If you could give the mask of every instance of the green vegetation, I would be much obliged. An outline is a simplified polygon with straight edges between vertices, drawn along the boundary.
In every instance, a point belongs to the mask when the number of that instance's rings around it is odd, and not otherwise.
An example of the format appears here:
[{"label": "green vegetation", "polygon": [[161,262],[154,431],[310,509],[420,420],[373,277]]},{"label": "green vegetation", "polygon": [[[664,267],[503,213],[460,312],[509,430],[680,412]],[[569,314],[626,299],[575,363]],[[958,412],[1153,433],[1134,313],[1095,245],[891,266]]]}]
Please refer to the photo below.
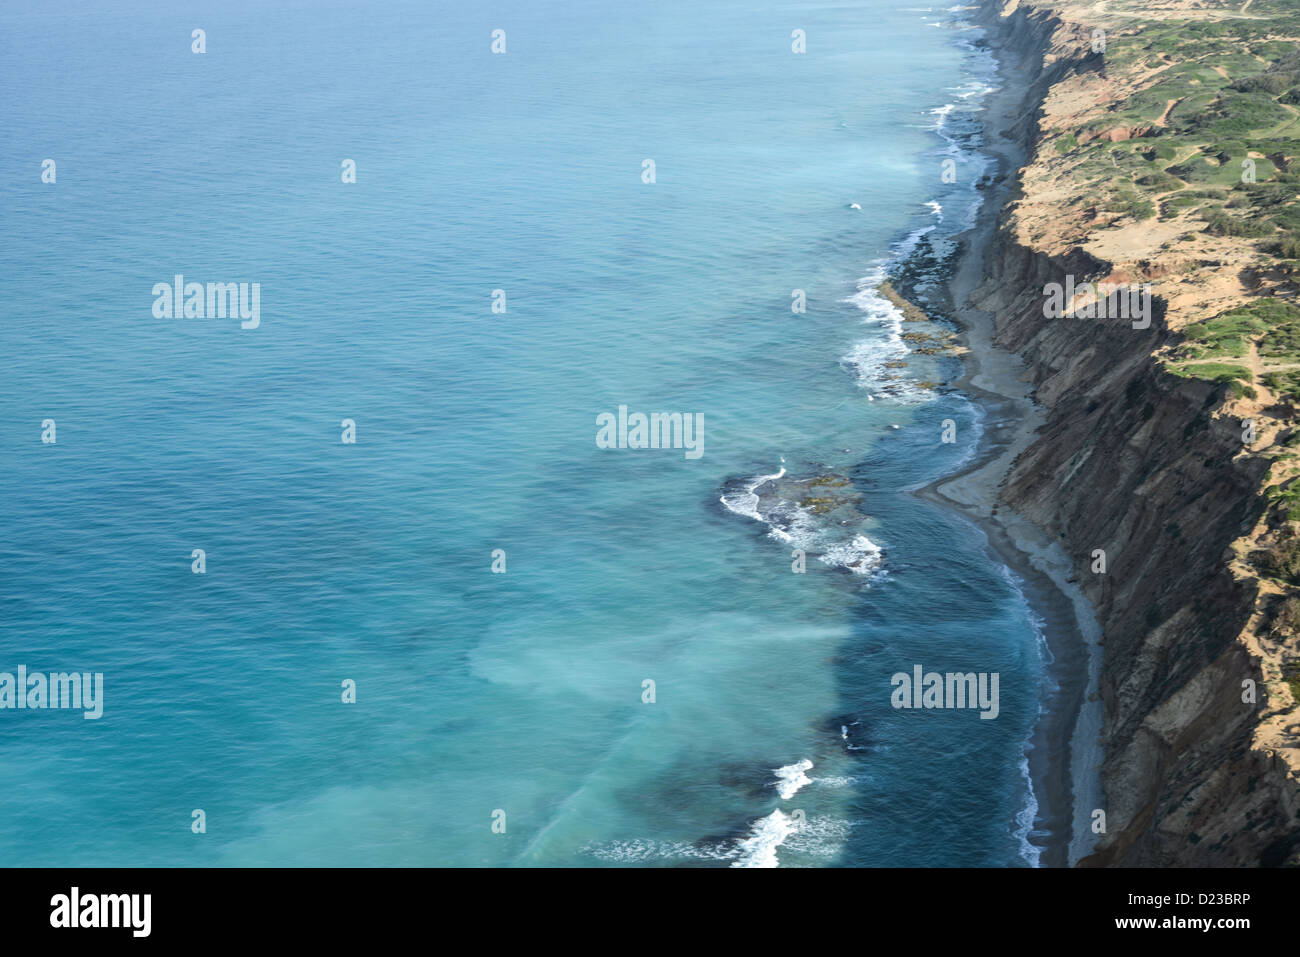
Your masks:
[{"label": "green vegetation", "polygon": [[1222,382],[1239,380],[1246,385],[1230,386],[1233,397],[1254,396],[1253,377],[1246,368],[1233,364],[1195,360],[1242,359],[1249,354],[1251,343],[1255,343],[1261,359],[1271,364],[1295,364],[1298,368],[1268,371],[1261,378],[1262,384],[1284,401],[1300,404],[1300,307],[1287,299],[1272,298],[1256,300],[1245,306],[1184,328],[1185,340],[1175,352],[1169,369],[1177,375]]},{"label": "green vegetation", "polygon": [[1278,299],[1260,299],[1241,310],[1239,314],[1255,317],[1267,325],[1267,332],[1260,341],[1259,350],[1261,356],[1274,361],[1291,361],[1300,362],[1300,308],[1290,301]]},{"label": "green vegetation", "polygon": [[1166,192],[1183,189],[1186,185],[1182,180],[1161,170],[1157,170],[1139,177],[1135,181],[1137,185],[1147,187],[1156,192]]},{"label": "green vegetation", "polygon": [[1097,189],[1097,210],[1142,221],[1158,214],[1163,220],[1193,212],[1210,235],[1251,240],[1267,239],[1286,249],[1283,259],[1300,259],[1300,168],[1294,162],[1300,155],[1300,50],[1294,42],[1272,38],[1300,36],[1300,1],[1269,0],[1261,14],[1215,20],[1164,18],[1144,21],[1128,32],[1106,38],[1105,67],[1121,73],[1157,71],[1154,83],[1119,103],[1115,109],[1057,137],[1054,149],[1076,161],[1075,174]]},{"label": "green vegetation", "polygon": [[1300,585],[1300,539],[1288,537],[1267,548],[1251,552],[1249,556],[1250,561],[1264,576],[1295,585]]},{"label": "green vegetation", "polygon": [[1270,631],[1275,637],[1283,641],[1292,640],[1300,633],[1300,599],[1295,596],[1289,596],[1278,603],[1270,624]]},{"label": "green vegetation", "polygon": [[[1300,520],[1300,483],[1293,479],[1278,485],[1268,486],[1264,493],[1265,497],[1281,507],[1284,517],[1293,521]],[[1281,548],[1284,543],[1289,547],[1300,550],[1300,539],[1289,538],[1273,548]],[[1273,561],[1271,567],[1280,567],[1285,563],[1278,559]],[[1252,553],[1252,561],[1260,568],[1259,563],[1254,561],[1254,555],[1262,553]]]},{"label": "green vegetation", "polygon": [[1140,221],[1151,218],[1157,212],[1152,202],[1133,193],[1124,192],[1120,194],[1117,199],[1105,207],[1107,211],[1119,213]]},{"label": "green vegetation", "polygon": [[1283,679],[1288,685],[1292,695],[1294,702],[1300,703],[1300,660],[1292,660],[1283,665],[1282,673]]},{"label": "green vegetation", "polygon": [[1242,358],[1248,354],[1248,339],[1265,329],[1265,324],[1261,320],[1243,313],[1231,313],[1213,319],[1187,326],[1184,330],[1187,340],[1178,352],[1180,357],[1192,359],[1219,358]]},{"label": "green vegetation", "polygon": [[1219,382],[1229,382],[1236,380],[1251,382],[1253,377],[1249,369],[1239,366],[1222,363],[1207,362],[1192,365],[1184,364],[1177,364],[1169,367],[1171,372],[1185,378],[1196,378]]},{"label": "green vegetation", "polygon": [[1207,222],[1206,232],[1216,236],[1255,237],[1271,236],[1275,231],[1275,226],[1267,221],[1233,216],[1220,209],[1204,211],[1202,218]]},{"label": "green vegetation", "polygon": [[[1289,371],[1285,372],[1269,372],[1262,376],[1262,384],[1275,394],[1280,400],[1290,402],[1294,404],[1300,403],[1300,371]],[[1293,437],[1289,438],[1285,444],[1292,447],[1300,437],[1300,433],[1296,433]]]},{"label": "green vegetation", "polygon": [[1293,259],[1300,258],[1300,238],[1290,237],[1286,237],[1274,245],[1270,251],[1275,255],[1282,258]]}]

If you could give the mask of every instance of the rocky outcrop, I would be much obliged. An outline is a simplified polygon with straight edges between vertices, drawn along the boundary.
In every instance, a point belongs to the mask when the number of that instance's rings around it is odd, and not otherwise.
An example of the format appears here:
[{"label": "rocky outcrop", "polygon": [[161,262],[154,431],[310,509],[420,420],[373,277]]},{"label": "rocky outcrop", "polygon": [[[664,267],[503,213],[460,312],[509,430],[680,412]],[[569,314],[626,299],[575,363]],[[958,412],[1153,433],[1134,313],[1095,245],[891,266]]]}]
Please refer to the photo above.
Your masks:
[{"label": "rocky outcrop", "polygon": [[[1243,417],[1253,410],[1235,403],[1228,384],[1175,376],[1154,357],[1180,340],[1178,311],[1156,284],[1150,328],[1136,328],[1130,319],[1045,318],[1043,286],[1056,282],[1159,280],[1180,253],[1176,245],[1165,257],[1117,261],[1068,236],[1033,229],[1051,210],[1026,208],[1033,196],[1032,174],[1022,171],[1003,213],[995,245],[984,257],[990,271],[972,303],[994,315],[998,344],[1021,355],[1047,420],[1037,440],[1021,454],[1003,482],[998,501],[1034,522],[1077,559],[1078,578],[1096,609],[1105,636],[1102,681],[1106,831],[1083,866],[1249,866],[1285,864],[1300,851],[1300,717],[1260,631],[1272,596],[1240,558],[1241,542],[1268,524],[1268,503],[1261,494],[1271,462],[1254,451]],[[1088,42],[1091,25],[1072,22],[1069,10],[1023,5],[985,7],[982,17],[1003,58],[1027,80],[1023,118],[1007,133],[1022,140],[1032,167],[1044,120],[1043,105],[1057,88],[1100,68]],[[1093,571],[1104,554],[1105,572]]]}]

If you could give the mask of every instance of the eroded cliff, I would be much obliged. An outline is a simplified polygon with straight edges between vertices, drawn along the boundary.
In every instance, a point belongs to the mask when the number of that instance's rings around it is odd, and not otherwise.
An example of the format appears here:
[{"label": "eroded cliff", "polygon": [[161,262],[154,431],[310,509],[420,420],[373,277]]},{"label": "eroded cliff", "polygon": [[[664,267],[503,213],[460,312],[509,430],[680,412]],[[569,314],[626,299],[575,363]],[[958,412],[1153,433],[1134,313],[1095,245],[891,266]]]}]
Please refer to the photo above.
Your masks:
[{"label": "eroded cliff", "polygon": [[[1296,292],[1290,271],[1273,246],[1288,236],[1285,216],[1300,192],[1285,131],[1237,145],[1205,144],[1229,96],[1277,67],[1270,25],[1227,5],[1170,2],[1158,7],[1013,3],[982,8],[981,16],[1006,65],[1027,81],[1021,117],[1007,133],[1021,142],[1028,159],[1011,190],[974,304],[994,316],[997,344],[1021,355],[1047,422],[1016,460],[1000,489],[999,500],[1042,528],[1077,562],[1078,580],[1097,610],[1104,636],[1102,675],[1105,830],[1084,866],[1254,866],[1295,862],[1300,851],[1300,718],[1293,681],[1300,670],[1300,576],[1289,490],[1296,473],[1290,449],[1300,436],[1288,375],[1293,367],[1276,338]],[[1063,317],[1045,317],[1045,287],[1090,282],[1151,286],[1151,318],[1097,318],[1083,295]],[[1185,23],[1211,24],[1209,46],[1183,49],[1163,41]],[[1253,203],[1264,185],[1281,187],[1269,231],[1248,225],[1264,221]],[[1251,28],[1220,30],[1241,16]]]}]

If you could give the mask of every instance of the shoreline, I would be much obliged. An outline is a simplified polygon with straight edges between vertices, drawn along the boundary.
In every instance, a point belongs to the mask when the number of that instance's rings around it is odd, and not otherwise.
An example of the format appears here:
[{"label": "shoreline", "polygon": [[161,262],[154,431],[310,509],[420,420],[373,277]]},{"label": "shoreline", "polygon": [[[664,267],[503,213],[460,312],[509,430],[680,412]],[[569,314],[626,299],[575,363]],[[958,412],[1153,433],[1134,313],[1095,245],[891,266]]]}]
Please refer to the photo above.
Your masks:
[{"label": "shoreline", "polygon": [[1017,173],[1027,158],[1019,145],[1002,133],[1021,112],[1025,93],[991,29],[985,34],[997,60],[998,89],[989,94],[980,118],[986,139],[980,149],[994,160],[996,170],[971,228],[953,238],[960,246],[944,291],[964,349],[962,375],[950,384],[983,409],[986,423],[973,460],[961,469],[915,490],[914,495],[963,515],[983,532],[991,552],[1018,577],[1026,602],[1043,623],[1043,634],[1052,660],[1045,665],[1050,684],[1039,692],[1040,713],[1026,748],[1031,786],[1038,806],[1027,840],[1041,849],[1040,866],[1071,866],[1091,851],[1095,838],[1090,827],[1092,809],[1103,807],[1099,775],[1101,706],[1097,691],[1101,665],[1100,628],[1090,602],[1073,581],[1077,571],[1068,556],[1038,528],[997,502],[999,487],[1019,454],[1033,442],[1044,418],[1023,375],[1023,360],[993,343],[993,316],[968,304],[969,297],[985,279],[985,258],[998,228],[1001,210],[1015,188]]}]

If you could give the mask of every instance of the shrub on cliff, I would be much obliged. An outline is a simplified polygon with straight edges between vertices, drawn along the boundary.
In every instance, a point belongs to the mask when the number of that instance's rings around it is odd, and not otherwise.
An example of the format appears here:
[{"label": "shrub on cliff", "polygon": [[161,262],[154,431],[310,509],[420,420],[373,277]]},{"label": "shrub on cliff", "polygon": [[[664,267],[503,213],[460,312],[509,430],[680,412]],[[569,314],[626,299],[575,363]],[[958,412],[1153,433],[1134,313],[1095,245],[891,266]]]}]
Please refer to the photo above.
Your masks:
[{"label": "shrub on cliff", "polygon": [[1294,584],[1300,584],[1300,539],[1291,537],[1279,541],[1268,548],[1251,552],[1248,557],[1250,562],[1262,575]]},{"label": "shrub on cliff", "polygon": [[1203,218],[1207,223],[1206,232],[1212,235],[1224,237],[1246,237],[1253,238],[1271,235],[1276,231],[1273,223],[1252,219],[1238,219],[1220,210],[1214,210],[1204,214]]},{"label": "shrub on cliff", "polygon": [[1161,143],[1152,147],[1143,154],[1144,158],[1151,162],[1159,160],[1173,160],[1177,155],[1177,147],[1171,143]]},{"label": "shrub on cliff", "polygon": [[1272,250],[1273,254],[1282,258],[1291,259],[1300,258],[1300,238],[1292,237],[1288,236],[1279,241]]},{"label": "shrub on cliff", "polygon": [[1138,185],[1164,192],[1186,188],[1186,184],[1181,180],[1162,171],[1156,171],[1139,177],[1136,181]]},{"label": "shrub on cliff", "polygon": [[[1264,386],[1274,393],[1281,401],[1294,403],[1300,400],[1300,385],[1292,374],[1281,372],[1271,372],[1263,375],[1261,380]],[[1290,446],[1297,444],[1289,439],[1284,443]],[[1300,433],[1295,437],[1300,438]]]},{"label": "shrub on cliff", "polygon": [[1285,108],[1274,101],[1268,92],[1262,91],[1246,93],[1225,89],[1208,109],[1192,118],[1189,125],[1218,139],[1251,134],[1259,130],[1277,127],[1292,117]]},{"label": "shrub on cliff", "polygon": [[1282,93],[1296,83],[1298,78],[1296,73],[1292,71],[1281,71],[1264,73],[1238,80],[1231,84],[1230,88],[1236,91],[1246,93],[1260,91],[1275,95]]},{"label": "shrub on cliff", "polygon": [[1300,704],[1300,661],[1292,660],[1283,665],[1283,678],[1287,683],[1291,691],[1294,703]]},{"label": "shrub on cliff", "polygon": [[1269,625],[1270,636],[1276,641],[1286,641],[1293,640],[1300,631],[1300,599],[1292,595],[1277,603],[1276,607]]},{"label": "shrub on cliff", "polygon": [[1107,211],[1129,216],[1138,221],[1148,219],[1155,215],[1156,210],[1152,202],[1148,200],[1129,193],[1120,195],[1116,200],[1110,203],[1105,207]]}]

